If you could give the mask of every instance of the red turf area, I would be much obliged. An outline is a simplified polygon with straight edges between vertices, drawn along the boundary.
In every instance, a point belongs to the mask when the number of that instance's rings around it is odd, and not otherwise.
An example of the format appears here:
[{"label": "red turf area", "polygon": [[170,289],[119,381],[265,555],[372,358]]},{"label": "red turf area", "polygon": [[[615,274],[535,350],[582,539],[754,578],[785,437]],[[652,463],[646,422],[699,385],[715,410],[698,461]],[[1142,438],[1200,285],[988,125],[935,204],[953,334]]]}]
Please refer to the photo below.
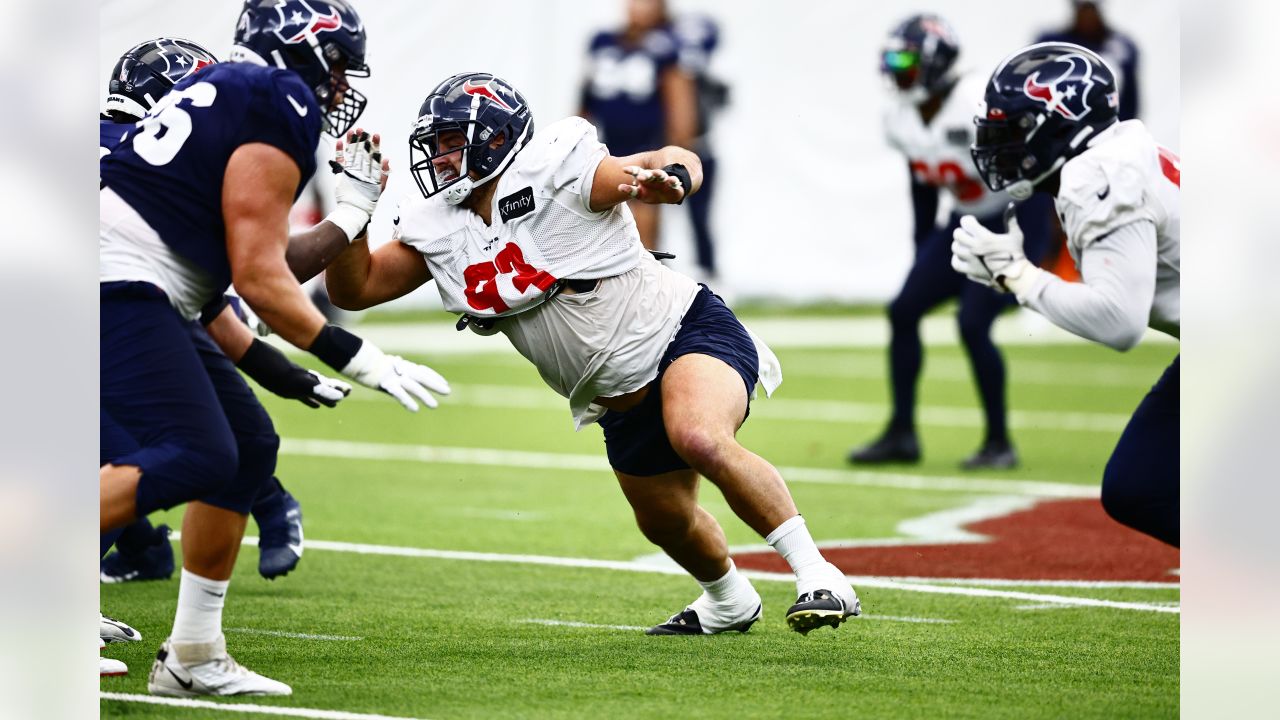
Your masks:
[{"label": "red turf area", "polygon": [[[967,525],[968,530],[988,536],[991,541],[982,543],[829,549],[823,555],[850,575],[1060,580],[1176,581],[1178,576],[1169,572],[1179,566],[1179,550],[1120,525],[1108,517],[1097,500],[1045,501],[1028,510]],[[735,555],[734,560],[739,568],[783,572],[789,571],[785,561],[774,552]]]}]

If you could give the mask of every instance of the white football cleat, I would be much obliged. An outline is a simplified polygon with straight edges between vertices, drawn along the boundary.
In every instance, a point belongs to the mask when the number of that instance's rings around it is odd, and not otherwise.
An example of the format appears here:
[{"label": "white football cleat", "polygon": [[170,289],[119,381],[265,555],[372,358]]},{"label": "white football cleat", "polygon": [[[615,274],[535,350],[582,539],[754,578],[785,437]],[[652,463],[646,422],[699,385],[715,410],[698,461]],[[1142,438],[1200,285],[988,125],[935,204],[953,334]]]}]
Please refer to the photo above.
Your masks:
[{"label": "white football cleat", "polygon": [[[128,670],[126,664],[121,661],[100,656],[100,677],[122,676],[127,674]],[[105,647],[106,642],[100,637],[100,650]]]},{"label": "white football cleat", "polygon": [[253,695],[258,696],[286,696],[292,693],[290,686],[258,674],[240,665],[225,650],[225,636],[220,635],[216,641],[205,643],[175,643],[167,640],[161,647],[148,679],[148,689],[151,694],[173,697]]},{"label": "white football cleat", "polygon": [[104,643],[133,642],[139,641],[143,638],[138,631],[124,623],[100,614],[100,638]]}]

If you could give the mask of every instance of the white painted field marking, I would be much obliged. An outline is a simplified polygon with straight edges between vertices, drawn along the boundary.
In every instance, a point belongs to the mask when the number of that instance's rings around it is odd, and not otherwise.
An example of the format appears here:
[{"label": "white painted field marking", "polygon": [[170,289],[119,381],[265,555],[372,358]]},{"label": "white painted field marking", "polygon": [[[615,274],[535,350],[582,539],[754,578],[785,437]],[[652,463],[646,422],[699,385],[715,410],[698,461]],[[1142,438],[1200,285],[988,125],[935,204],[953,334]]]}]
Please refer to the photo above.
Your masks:
[{"label": "white painted field marking", "polygon": [[548,619],[541,619],[531,618],[517,621],[526,624],[534,624],[550,626],[560,626],[578,628],[585,628],[606,629],[628,631],[643,631],[649,628],[642,626],[597,624],[573,621],[567,621]]},{"label": "white painted field marking", "polygon": [[280,637],[294,639],[332,641],[360,641],[365,638],[358,636],[348,636],[338,635],[298,633],[238,627],[224,628],[224,632]]},{"label": "white painted field marking", "polygon": [[[1072,606],[1094,607],[1179,614],[1180,607],[1156,603],[1128,602],[993,589],[908,582],[895,578],[870,576],[847,576],[855,588],[870,587],[901,591],[934,594],[1023,600]],[[742,573],[752,579],[794,582],[794,577],[788,573],[774,573],[747,570]]]},{"label": "white painted field marking", "polygon": [[[800,314],[780,317],[745,317],[744,322],[773,348],[884,348],[889,340],[889,323],[883,315],[846,317],[818,316]],[[439,321],[367,323],[361,326],[361,335],[388,353],[413,353],[427,356],[449,354],[497,354],[518,357],[506,338],[476,336],[473,332],[456,332],[453,319],[442,316]],[[993,339],[1000,345],[1039,345],[1058,344],[1081,345],[1089,342],[1058,328],[1031,311],[1021,310],[1000,317],[993,327]],[[927,346],[960,344],[954,314],[925,316],[920,326],[922,342]],[[1149,330],[1141,341],[1145,344],[1169,345],[1178,341],[1162,333]],[[272,335],[268,340],[287,353],[298,354],[303,352]]]},{"label": "white painted field marking", "polygon": [[[487,448],[471,448],[311,439],[282,438],[280,453],[352,460],[381,460],[447,464],[548,469],[612,474],[604,455],[538,452]],[[789,482],[894,488],[898,489],[1017,494],[1044,497],[1098,497],[1098,486],[1031,480],[1001,480],[972,477],[935,476],[819,468],[780,467],[779,471]]]},{"label": "white painted field marking", "polygon": [[[308,540],[308,549],[374,555],[564,567],[601,569],[671,575],[686,575],[679,567],[666,567],[635,562],[552,556],[441,550],[317,540]],[[874,587],[907,592],[1022,600],[1080,606],[1171,613],[1179,613],[1179,608],[1136,602],[1127,602],[971,587],[905,582],[890,578],[866,576],[848,576],[852,584],[858,587]],[[793,583],[795,578],[790,574],[745,570],[743,574],[752,579]]]},{"label": "white painted field marking", "polygon": [[[864,403],[845,401],[809,399],[774,398],[753,404],[753,413],[764,419],[824,422],[864,423],[881,423],[889,414],[889,407],[881,403]],[[563,411],[569,428],[567,402],[547,388],[523,385],[458,384],[444,402],[469,406]],[[1125,427],[1130,415],[1119,413],[1012,410],[1009,414],[1009,424],[1014,429],[1027,429],[1117,433]],[[985,421],[977,408],[922,405],[917,412],[918,422],[927,426],[972,428],[984,426]],[[360,400],[385,400],[373,391],[355,393],[352,398]]]},{"label": "white painted field marking", "polygon": [[910,623],[931,624],[954,624],[959,621],[947,619],[901,616],[876,615],[864,613],[855,619],[859,621],[868,620]]},{"label": "white painted field marking", "polygon": [[[1158,376],[1160,371],[1132,365],[1044,361],[1019,358],[1009,363],[1009,379],[1011,383],[1060,386],[1065,382],[1078,386],[1142,388],[1151,385]],[[879,380],[886,380],[888,371],[883,353],[876,353],[800,355],[789,356],[784,364],[784,373],[789,377],[841,378]],[[956,357],[930,357],[926,374],[929,379],[970,384],[974,381],[972,371],[966,359]]]},{"label": "white painted field marking", "polygon": [[124,702],[130,702],[193,709],[305,718],[320,720],[416,720],[402,716],[392,716],[310,708],[240,703],[223,703],[201,700],[163,697],[148,695],[107,692],[99,692],[100,699]]},{"label": "white painted field marking", "polygon": [[1014,579],[996,578],[950,578],[903,576],[897,579],[906,582],[919,582],[933,584],[954,584],[999,587],[1047,587],[1093,589],[1140,589],[1163,590],[1180,590],[1180,584],[1176,582],[1134,581],[1049,580]]}]

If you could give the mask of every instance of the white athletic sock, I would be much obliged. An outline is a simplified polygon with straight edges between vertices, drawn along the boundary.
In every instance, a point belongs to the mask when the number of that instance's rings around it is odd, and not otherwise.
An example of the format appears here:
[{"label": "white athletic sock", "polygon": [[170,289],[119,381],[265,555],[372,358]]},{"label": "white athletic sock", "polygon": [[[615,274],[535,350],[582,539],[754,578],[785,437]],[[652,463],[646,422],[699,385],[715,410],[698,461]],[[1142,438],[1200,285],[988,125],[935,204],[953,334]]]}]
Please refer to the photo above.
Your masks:
[{"label": "white athletic sock", "polygon": [[710,582],[697,581],[705,592],[690,605],[698,614],[699,620],[705,629],[717,631],[747,619],[760,605],[760,597],[747,578],[738,571],[735,564],[730,559],[728,572],[722,577]]},{"label": "white athletic sock", "polygon": [[214,581],[187,571],[184,567],[181,573],[177,610],[170,638],[174,643],[210,643],[216,641],[222,633],[221,624],[222,612],[229,581]]},{"label": "white athletic sock", "polygon": [[798,595],[820,589],[836,591],[841,588],[831,586],[837,577],[844,586],[848,584],[839,570],[825,560],[814,542],[802,516],[796,515],[783,523],[771,532],[765,539],[788,563],[796,576]]}]

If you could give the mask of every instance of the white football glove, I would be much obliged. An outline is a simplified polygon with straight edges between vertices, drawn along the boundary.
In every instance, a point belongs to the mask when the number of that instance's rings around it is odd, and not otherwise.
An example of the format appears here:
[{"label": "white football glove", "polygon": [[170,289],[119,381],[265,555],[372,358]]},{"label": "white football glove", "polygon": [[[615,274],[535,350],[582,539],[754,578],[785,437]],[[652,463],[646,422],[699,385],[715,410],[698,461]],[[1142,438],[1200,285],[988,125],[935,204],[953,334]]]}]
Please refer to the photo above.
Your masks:
[{"label": "white football glove", "polygon": [[1042,271],[1026,260],[1023,248],[1024,239],[1016,218],[1015,206],[1011,203],[1005,212],[1006,233],[996,233],[981,225],[973,215],[967,215],[960,219],[960,227],[953,232],[952,254],[952,268],[966,276],[971,280],[1003,292],[1012,292],[1019,296],[1030,287],[1036,276]]},{"label": "white football glove", "polygon": [[369,222],[385,185],[389,164],[382,156],[380,149],[380,135],[371,135],[358,128],[346,134],[346,142],[338,140],[335,145],[335,157],[329,164],[335,176],[334,196],[336,208],[325,218],[343,230],[350,242],[362,233]]},{"label": "white football glove", "polygon": [[431,409],[438,406],[438,402],[431,392],[445,396],[450,393],[450,385],[440,374],[428,367],[411,362],[394,355],[387,355],[367,340],[363,340],[360,348],[341,372],[362,385],[388,393],[401,403],[408,410],[415,413],[419,409],[415,398]]}]

